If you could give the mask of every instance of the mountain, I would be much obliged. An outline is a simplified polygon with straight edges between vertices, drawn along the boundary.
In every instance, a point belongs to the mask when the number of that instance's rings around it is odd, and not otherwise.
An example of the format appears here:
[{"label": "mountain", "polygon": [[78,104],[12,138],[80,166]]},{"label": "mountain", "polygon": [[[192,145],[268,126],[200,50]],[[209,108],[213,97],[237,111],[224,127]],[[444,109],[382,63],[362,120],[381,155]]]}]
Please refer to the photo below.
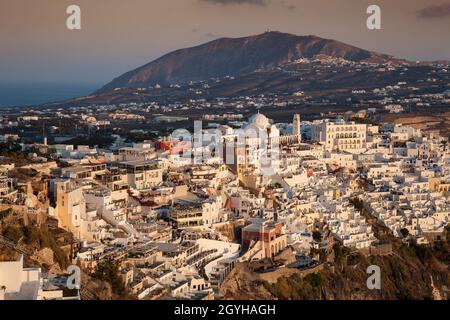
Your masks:
[{"label": "mountain", "polygon": [[309,58],[319,55],[324,55],[354,61],[383,61],[392,59],[392,57],[364,50],[338,41],[325,39],[314,36],[299,36],[278,32],[267,32],[259,35],[240,38],[221,38],[195,47],[174,51],[152,62],[120,76],[100,89],[97,93],[107,92],[119,88],[136,88],[153,86],[157,84],[163,85],[172,84],[184,84],[191,81],[206,80],[210,78],[248,74],[256,70],[267,70],[273,67],[301,58]]}]

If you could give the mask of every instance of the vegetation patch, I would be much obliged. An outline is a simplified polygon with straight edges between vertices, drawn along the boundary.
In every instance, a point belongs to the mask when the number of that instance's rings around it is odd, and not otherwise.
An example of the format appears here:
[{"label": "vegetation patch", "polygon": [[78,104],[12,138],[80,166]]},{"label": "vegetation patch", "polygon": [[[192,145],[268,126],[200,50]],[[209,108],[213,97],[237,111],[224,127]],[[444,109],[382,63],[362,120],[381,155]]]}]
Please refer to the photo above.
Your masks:
[{"label": "vegetation patch", "polygon": [[263,283],[264,288],[270,292],[274,296],[280,299],[285,300],[306,300],[320,295],[320,292],[323,281],[322,277],[318,274],[310,274],[303,278],[300,275],[296,274],[288,278],[284,277],[280,278],[275,284],[270,284],[267,282]]},{"label": "vegetation patch", "polygon": [[40,249],[47,248],[51,249],[54,254],[54,258],[61,268],[66,269],[69,263],[67,256],[61,248],[60,248],[51,232],[48,227],[44,226],[40,228],[27,226],[21,226],[9,225],[2,231],[2,235],[9,240],[13,242],[18,244],[22,243],[30,247],[35,247]]},{"label": "vegetation patch", "polygon": [[0,211],[0,221],[4,219],[13,213],[13,210],[10,208],[7,209],[2,211]]},{"label": "vegetation patch", "polygon": [[103,262],[98,264],[96,269],[91,275],[93,278],[107,282],[111,285],[112,290],[114,294],[118,296],[122,299],[128,298],[128,294],[124,284],[119,274],[119,270],[117,265],[107,262]]}]

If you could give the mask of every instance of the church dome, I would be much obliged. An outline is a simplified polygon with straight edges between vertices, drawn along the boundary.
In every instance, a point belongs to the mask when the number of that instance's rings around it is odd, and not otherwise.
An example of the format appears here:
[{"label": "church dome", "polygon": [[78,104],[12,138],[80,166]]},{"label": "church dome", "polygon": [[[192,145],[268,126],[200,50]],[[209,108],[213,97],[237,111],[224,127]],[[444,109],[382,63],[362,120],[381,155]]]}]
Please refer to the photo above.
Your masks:
[{"label": "church dome", "polygon": [[259,113],[254,115],[249,119],[249,124],[252,125],[252,124],[257,126],[258,127],[263,129],[267,128],[270,124],[270,123],[267,117],[262,114]]}]

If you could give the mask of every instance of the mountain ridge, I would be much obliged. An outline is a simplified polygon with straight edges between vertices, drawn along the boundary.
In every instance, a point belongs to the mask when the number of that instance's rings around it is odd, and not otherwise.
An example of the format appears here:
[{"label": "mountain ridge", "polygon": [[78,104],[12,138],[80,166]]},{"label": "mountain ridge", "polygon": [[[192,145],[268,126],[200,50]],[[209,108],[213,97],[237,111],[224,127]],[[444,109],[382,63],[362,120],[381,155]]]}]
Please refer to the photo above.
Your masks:
[{"label": "mountain ridge", "polygon": [[134,88],[173,84],[183,84],[193,81],[199,81],[231,75],[240,75],[249,73],[260,69],[264,70],[294,60],[302,58],[311,58],[318,55],[325,55],[352,61],[387,61],[395,59],[391,56],[362,49],[339,41],[317,37],[313,35],[301,36],[273,31],[257,35],[237,38],[221,38],[196,46],[172,51],[142,66],[123,74],[101,88],[96,93],[111,91],[117,88]]}]

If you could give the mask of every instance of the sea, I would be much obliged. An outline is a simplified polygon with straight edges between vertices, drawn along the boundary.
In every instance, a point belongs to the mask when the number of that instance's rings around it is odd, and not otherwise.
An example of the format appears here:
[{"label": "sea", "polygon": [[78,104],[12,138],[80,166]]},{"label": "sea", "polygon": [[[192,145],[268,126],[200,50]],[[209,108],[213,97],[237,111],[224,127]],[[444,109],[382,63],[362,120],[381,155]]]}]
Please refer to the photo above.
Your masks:
[{"label": "sea", "polygon": [[34,83],[12,83],[0,82],[0,108],[10,107],[33,106],[51,102],[55,102],[77,97],[88,95],[102,87],[102,84],[82,83],[50,83],[46,82]]}]

